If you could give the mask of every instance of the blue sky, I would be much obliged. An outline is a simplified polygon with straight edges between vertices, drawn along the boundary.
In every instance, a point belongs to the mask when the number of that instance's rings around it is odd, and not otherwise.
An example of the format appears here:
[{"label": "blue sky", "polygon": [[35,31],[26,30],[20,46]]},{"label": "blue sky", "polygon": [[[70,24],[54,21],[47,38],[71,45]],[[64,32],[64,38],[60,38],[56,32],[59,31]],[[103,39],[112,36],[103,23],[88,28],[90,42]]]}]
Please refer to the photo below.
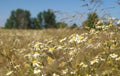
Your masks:
[{"label": "blue sky", "polygon": [[[9,18],[10,14],[11,11],[14,10],[15,10],[19,8],[23,9],[28,10],[31,12],[31,16],[34,17],[36,17],[38,13],[44,10],[51,9],[58,11],[67,12],[66,15],[72,15],[76,13],[76,12],[82,14],[83,14],[87,11],[89,7],[93,7],[90,3],[88,8],[87,6],[84,7],[80,7],[83,5],[87,3],[88,3],[89,0],[84,0],[87,2],[85,2],[81,0],[0,0],[0,26],[3,26],[5,23],[7,18]],[[111,16],[115,17],[120,18],[120,5],[117,5],[116,2],[118,0],[102,0],[102,4],[98,9],[106,8],[105,9],[105,11],[111,15]],[[102,11],[99,10],[98,13],[100,16],[102,13]],[[84,16],[81,20],[81,21],[85,20],[86,16]],[[109,9],[109,7],[116,7],[113,9]],[[79,23],[79,19],[78,18],[77,23]],[[65,16],[64,14],[63,16]]]}]

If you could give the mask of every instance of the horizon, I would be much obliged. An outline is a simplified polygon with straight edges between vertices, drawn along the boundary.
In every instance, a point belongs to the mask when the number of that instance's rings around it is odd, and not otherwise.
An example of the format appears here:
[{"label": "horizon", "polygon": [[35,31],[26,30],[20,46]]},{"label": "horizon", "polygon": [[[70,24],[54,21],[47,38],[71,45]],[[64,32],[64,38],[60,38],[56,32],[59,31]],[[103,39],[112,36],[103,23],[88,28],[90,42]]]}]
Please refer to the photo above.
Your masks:
[{"label": "horizon", "polygon": [[[64,21],[70,25],[72,23],[77,23],[79,26],[87,17],[88,12],[89,14],[89,10],[87,9],[94,7],[93,5],[90,5],[89,0],[83,1],[85,0],[78,0],[74,1],[64,0],[59,1],[55,0],[50,1],[46,0],[42,1],[43,0],[31,1],[26,0],[25,2],[24,0],[18,1],[14,0],[10,1],[2,0],[0,2],[1,7],[0,8],[2,11],[0,13],[0,27],[3,27],[4,26],[7,19],[10,15],[12,10],[15,10],[19,8],[22,9],[30,11],[31,15],[31,17],[37,17],[37,15],[38,13],[48,9],[52,9],[54,11],[58,11],[63,13],[65,14],[61,16],[61,15],[57,13],[57,15],[55,16],[57,16],[56,20],[59,21],[63,18],[68,17],[68,19],[69,19],[71,20],[67,20]],[[115,18],[120,18],[119,13],[120,15],[120,11],[118,10],[120,6],[115,2],[118,0],[105,0],[107,1],[101,0],[102,2],[102,4],[96,9],[98,9],[97,12],[98,15],[101,16],[103,15],[103,11],[102,13],[101,9],[104,9],[106,13],[107,13],[111,16]],[[72,16],[76,15],[75,14],[77,14],[75,18],[71,23]],[[83,17],[81,18],[78,16],[83,15]],[[87,5],[85,6],[85,4],[88,4],[88,7]],[[84,7],[82,7],[83,5]]]}]

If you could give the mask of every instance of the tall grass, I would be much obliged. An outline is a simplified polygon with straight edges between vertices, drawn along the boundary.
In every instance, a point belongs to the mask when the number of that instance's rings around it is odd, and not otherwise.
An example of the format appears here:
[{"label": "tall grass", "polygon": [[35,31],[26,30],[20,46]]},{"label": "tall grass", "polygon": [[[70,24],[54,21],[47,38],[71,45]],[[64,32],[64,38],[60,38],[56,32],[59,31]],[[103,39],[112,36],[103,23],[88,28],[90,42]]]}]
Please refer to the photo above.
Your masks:
[{"label": "tall grass", "polygon": [[0,76],[51,76],[120,76],[120,30],[116,27],[111,27],[109,28],[101,31],[93,29],[89,31],[73,29],[74,30],[68,29],[56,29],[36,30],[12,30],[0,29]]}]

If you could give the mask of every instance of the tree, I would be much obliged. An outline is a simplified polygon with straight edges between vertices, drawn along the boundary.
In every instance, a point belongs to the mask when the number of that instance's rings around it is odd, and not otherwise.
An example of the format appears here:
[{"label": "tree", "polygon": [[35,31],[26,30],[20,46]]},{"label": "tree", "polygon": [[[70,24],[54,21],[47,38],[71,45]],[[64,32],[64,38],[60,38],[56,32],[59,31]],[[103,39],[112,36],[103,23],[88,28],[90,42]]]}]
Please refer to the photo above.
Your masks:
[{"label": "tree", "polygon": [[[42,26],[43,24],[41,23],[44,22],[43,19],[44,21],[43,14],[41,11],[37,16],[38,22],[38,26],[42,28],[41,24]],[[43,26],[43,27],[44,27],[45,26]]]},{"label": "tree", "polygon": [[82,23],[83,28],[89,28],[87,29],[95,28],[95,24],[96,24],[98,20],[98,16],[97,13],[93,12],[94,13],[89,13],[88,16],[87,20]]},{"label": "tree", "polygon": [[55,12],[52,12],[49,8],[47,11],[41,12],[38,14],[37,18],[31,18],[31,15],[29,11],[28,10],[18,9],[16,11],[12,11],[10,16],[7,20],[5,26],[5,28],[9,28],[12,29],[10,28],[23,29],[28,29],[35,28],[33,29],[38,28],[36,29],[41,28],[57,28],[55,17],[56,19],[56,17],[54,13]]},{"label": "tree", "polygon": [[39,22],[37,18],[31,18],[31,28],[33,29],[37,29],[41,28],[39,24]]},{"label": "tree", "polygon": [[32,28],[30,22],[31,15],[29,11],[25,10],[24,12],[25,16],[25,20],[24,27],[26,24],[27,28],[30,28],[28,29]]},{"label": "tree", "polygon": [[52,12],[49,8],[47,11],[41,12],[38,14],[38,19],[41,26],[41,28],[43,24],[44,26],[42,27],[47,28],[57,28],[55,17],[56,19],[56,17],[54,13],[55,12]]},{"label": "tree", "polygon": [[15,27],[19,29],[24,29],[31,28],[30,21],[30,15],[31,15],[29,11],[20,9],[17,9],[16,12],[16,17],[17,21],[16,22],[18,23],[18,27]]},{"label": "tree", "polygon": [[11,17],[10,15],[9,20],[8,18],[5,24],[5,28],[15,28],[17,26],[15,14],[15,11],[12,11],[11,13]]},{"label": "tree", "polygon": [[5,23],[5,28],[11,28],[24,29],[31,28],[30,19],[30,15],[31,15],[29,11],[20,9],[15,10],[17,11],[12,11],[10,16],[7,20],[6,25]]}]

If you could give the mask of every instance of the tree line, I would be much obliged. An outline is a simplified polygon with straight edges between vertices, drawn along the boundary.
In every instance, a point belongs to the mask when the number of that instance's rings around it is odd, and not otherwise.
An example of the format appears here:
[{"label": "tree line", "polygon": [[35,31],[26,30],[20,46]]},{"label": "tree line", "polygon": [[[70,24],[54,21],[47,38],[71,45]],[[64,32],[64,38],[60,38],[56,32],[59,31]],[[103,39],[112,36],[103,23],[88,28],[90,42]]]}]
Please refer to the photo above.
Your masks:
[{"label": "tree line", "polygon": [[[5,27],[3,28],[14,29],[35,29],[50,28],[64,28],[69,26],[65,23],[63,22],[56,22],[56,16],[54,12],[49,9],[47,11],[39,12],[37,16],[38,17],[31,17],[31,14],[28,10],[19,9],[11,11],[10,17],[8,18],[5,24]],[[91,28],[95,28],[95,25],[99,19],[99,18],[96,12],[92,12],[88,14],[88,16],[87,20],[86,20],[82,23],[82,27],[86,29],[86,27],[89,27],[91,30]],[[77,24],[74,23],[71,27],[71,28],[75,28],[78,27]]]},{"label": "tree line", "polygon": [[49,28],[62,28],[67,27],[67,24],[63,22],[56,22],[56,16],[54,12],[53,12],[49,9],[46,11],[45,11],[38,13],[37,17],[31,17],[31,14],[28,10],[18,9],[16,10],[11,11],[10,17],[8,18],[5,24],[5,28],[14,29],[34,29]]}]

